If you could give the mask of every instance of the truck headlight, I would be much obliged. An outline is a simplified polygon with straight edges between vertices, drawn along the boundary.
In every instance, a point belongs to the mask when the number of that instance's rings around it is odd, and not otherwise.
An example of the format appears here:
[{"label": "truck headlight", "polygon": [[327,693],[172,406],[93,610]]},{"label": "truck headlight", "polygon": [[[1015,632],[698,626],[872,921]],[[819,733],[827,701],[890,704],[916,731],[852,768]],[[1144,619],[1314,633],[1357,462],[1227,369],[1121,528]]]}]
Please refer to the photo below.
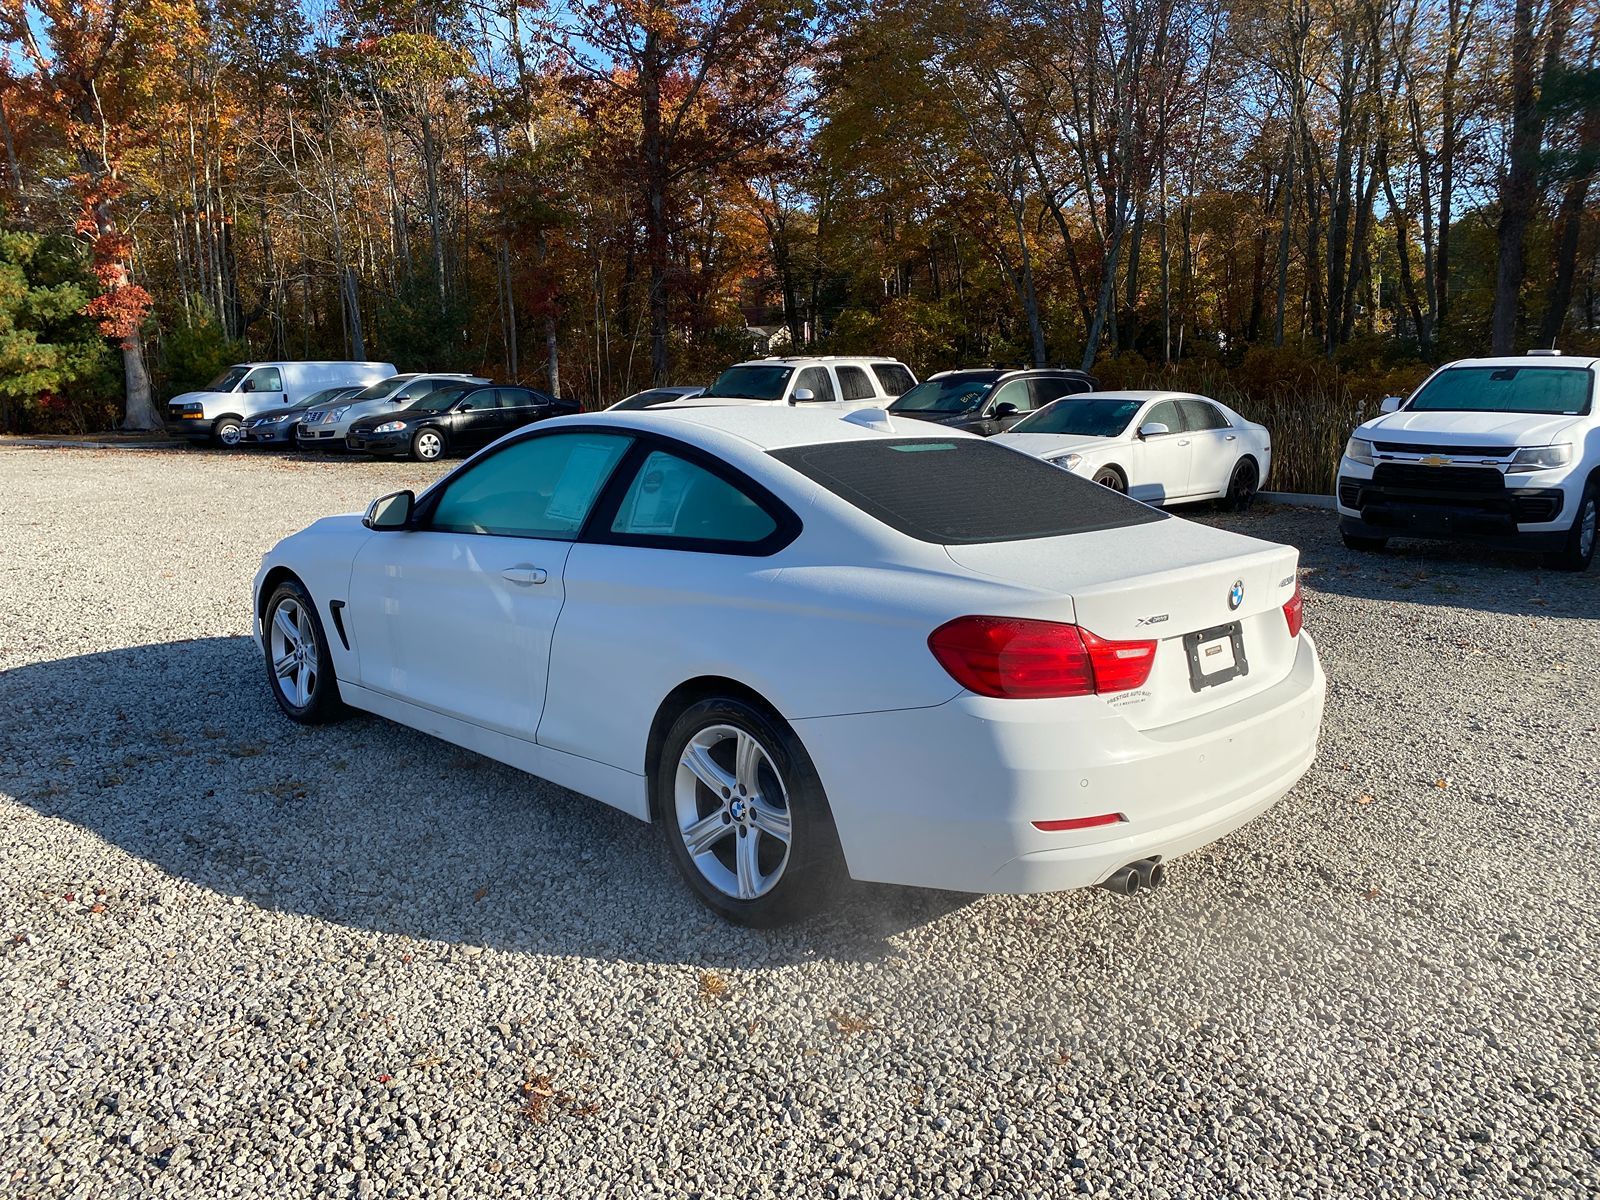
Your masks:
[{"label": "truck headlight", "polygon": [[1522,448],[1518,450],[1507,469],[1507,473],[1524,473],[1568,466],[1573,461],[1573,447],[1570,443],[1539,447]]},{"label": "truck headlight", "polygon": [[406,428],[405,422],[396,420],[384,423],[374,428],[371,432],[376,433],[388,433],[401,431]]},{"label": "truck headlight", "polygon": [[1069,471],[1075,471],[1082,462],[1082,454],[1073,452],[1058,457],[1045,460],[1060,468]]},{"label": "truck headlight", "polygon": [[1344,453],[1347,458],[1353,462],[1370,466],[1375,466],[1375,461],[1372,450],[1372,443],[1362,438],[1353,435],[1348,439]]}]

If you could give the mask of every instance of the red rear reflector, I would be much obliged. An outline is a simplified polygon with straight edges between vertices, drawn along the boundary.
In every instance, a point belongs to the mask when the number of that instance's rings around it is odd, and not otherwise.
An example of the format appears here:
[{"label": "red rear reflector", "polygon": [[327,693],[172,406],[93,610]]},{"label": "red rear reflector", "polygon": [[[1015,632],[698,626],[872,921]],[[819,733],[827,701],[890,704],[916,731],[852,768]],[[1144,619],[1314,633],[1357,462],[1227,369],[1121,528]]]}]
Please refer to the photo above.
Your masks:
[{"label": "red rear reflector", "polygon": [[1303,627],[1303,595],[1297,578],[1294,594],[1282,607],[1286,620],[1290,637],[1297,638]]},{"label": "red rear reflector", "polygon": [[999,698],[1039,698],[1077,696],[1122,691],[1142,686],[1148,677],[1157,645],[1155,641],[1109,641],[1071,624],[1015,618],[967,615],[946,623],[929,635],[928,646],[941,665],[957,682],[977,694]]},{"label": "red rear reflector", "polygon": [[1057,820],[1037,821],[1031,822],[1037,829],[1047,832],[1067,831],[1107,825],[1126,821],[1125,815],[1120,813],[1109,813],[1095,816]]}]

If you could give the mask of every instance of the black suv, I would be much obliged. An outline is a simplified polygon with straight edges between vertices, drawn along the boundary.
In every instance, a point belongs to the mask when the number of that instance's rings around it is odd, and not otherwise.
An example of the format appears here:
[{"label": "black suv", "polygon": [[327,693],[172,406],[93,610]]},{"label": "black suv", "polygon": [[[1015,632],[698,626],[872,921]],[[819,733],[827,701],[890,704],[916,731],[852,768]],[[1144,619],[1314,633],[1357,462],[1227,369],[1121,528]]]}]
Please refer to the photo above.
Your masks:
[{"label": "black suv", "polygon": [[556,398],[530,388],[485,386],[470,383],[444,385],[400,412],[364,417],[351,424],[346,439],[347,448],[377,455],[408,455],[419,461],[434,461],[449,452],[471,452],[515,429],[549,417],[577,412],[580,406],[574,401]]},{"label": "black suv", "polygon": [[933,422],[988,437],[1003,432],[1032,412],[1065,395],[1098,390],[1098,380],[1083,371],[1063,368],[983,368],[945,371],[932,376],[899,396],[887,409],[893,414]]}]

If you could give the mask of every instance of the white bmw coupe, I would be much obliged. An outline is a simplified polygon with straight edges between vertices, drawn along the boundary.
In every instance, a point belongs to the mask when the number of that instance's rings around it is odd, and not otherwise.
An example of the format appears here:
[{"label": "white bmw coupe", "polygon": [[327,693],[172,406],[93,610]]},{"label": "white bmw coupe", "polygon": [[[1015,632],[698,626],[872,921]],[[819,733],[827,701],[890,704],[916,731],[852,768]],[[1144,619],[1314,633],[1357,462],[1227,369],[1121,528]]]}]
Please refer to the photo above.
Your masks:
[{"label": "white bmw coupe", "polygon": [[864,880],[980,892],[1036,892],[1104,884],[1122,893],[1161,882],[1166,861],[1215,840],[1273,805],[1308,769],[1317,744],[1325,681],[1302,615],[1295,549],[1180,520],[989,441],[868,410],[846,415],[768,406],[620,412],[553,419],[500,439],[417,496],[402,491],[375,501],[364,516],[330,516],[281,541],[263,560],[253,594],[268,684],[292,721],[325,722],[347,705],[393,719],[660,824],[688,883],[714,910],[740,923],[775,924],[824,902],[839,871]]},{"label": "white bmw coupe", "polygon": [[1210,398],[1189,393],[1132,390],[1083,393],[1056,400],[995,438],[996,443],[1017,449],[1148,503],[1159,504],[1217,499],[1234,509],[1246,508],[1271,470],[1270,432]]}]

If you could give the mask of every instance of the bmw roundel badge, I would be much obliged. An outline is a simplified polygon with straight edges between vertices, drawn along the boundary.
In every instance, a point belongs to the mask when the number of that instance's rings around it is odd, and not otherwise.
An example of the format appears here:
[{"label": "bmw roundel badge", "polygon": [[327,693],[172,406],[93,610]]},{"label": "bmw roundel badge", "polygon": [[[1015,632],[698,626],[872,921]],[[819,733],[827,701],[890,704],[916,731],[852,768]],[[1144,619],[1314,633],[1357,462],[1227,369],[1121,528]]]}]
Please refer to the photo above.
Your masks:
[{"label": "bmw roundel badge", "polygon": [[1236,580],[1233,584],[1229,594],[1228,603],[1231,610],[1236,610],[1242,605],[1244,598],[1244,589],[1242,580]]}]

